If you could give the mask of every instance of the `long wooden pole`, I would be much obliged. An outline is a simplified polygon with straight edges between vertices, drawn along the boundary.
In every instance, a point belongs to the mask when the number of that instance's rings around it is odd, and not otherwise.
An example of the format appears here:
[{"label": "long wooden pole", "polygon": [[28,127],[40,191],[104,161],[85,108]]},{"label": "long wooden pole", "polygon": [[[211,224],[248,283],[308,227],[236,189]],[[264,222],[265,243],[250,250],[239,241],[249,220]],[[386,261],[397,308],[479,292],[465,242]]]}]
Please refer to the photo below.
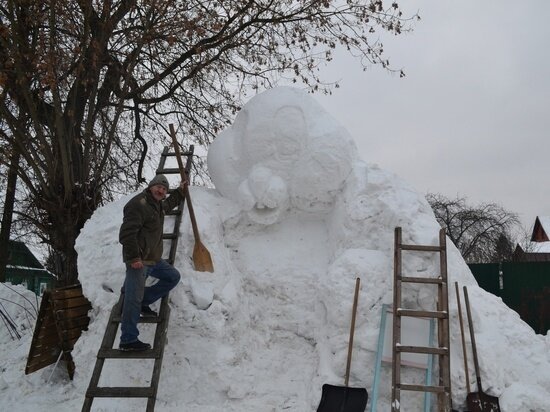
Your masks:
[{"label": "long wooden pole", "polygon": [[463,289],[468,320],[472,347],[472,351],[474,362],[476,377],[477,384],[479,393],[483,392],[481,384],[480,372],[478,359],[477,354],[477,350],[474,331],[473,324],[468,295],[467,287],[463,285]]},{"label": "long wooden pole", "polygon": [[193,252],[193,261],[195,270],[202,271],[213,272],[214,270],[212,260],[209,252],[205,246],[201,242],[197,224],[191,199],[188,186],[188,178],[185,173],[178,142],[177,143],[176,133],[173,124],[169,124],[170,131],[175,151],[181,178],[184,183],[184,188],[183,186],[184,193],[188,207],[193,232],[195,240],[195,244]]},{"label": "long wooden pole", "polygon": [[463,353],[464,366],[466,383],[466,393],[470,393],[469,371],[468,369],[467,352],[465,338],[461,305],[460,297],[460,293],[459,289],[458,282],[455,282],[456,297],[457,301],[459,319],[461,336]]},{"label": "long wooden pole", "polygon": [[360,286],[360,278],[356,278],[356,282],[354,298],[352,313],[352,317],[350,329],[350,334],[348,346],[348,351],[346,371],[345,378],[345,386],[347,387],[349,382],[349,378],[351,365],[352,353],[354,335],[356,316],[357,307],[358,301],[358,297]]}]

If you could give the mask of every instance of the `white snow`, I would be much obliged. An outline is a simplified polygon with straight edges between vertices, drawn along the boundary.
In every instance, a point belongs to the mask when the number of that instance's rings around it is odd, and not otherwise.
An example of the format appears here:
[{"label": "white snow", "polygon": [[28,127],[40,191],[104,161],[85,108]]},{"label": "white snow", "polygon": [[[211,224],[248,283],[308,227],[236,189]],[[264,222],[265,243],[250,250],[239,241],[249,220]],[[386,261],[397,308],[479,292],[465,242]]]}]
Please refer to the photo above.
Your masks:
[{"label": "white snow", "polygon": [[[171,316],[156,407],[156,411],[231,412],[316,411],[324,382],[343,386],[355,279],[362,278],[356,324],[350,386],[367,388],[371,397],[382,304],[392,304],[394,227],[402,226],[404,244],[437,244],[439,227],[425,199],[400,178],[358,158],[352,138],[312,97],[292,88],[279,88],[255,96],[237,116],[233,125],[219,135],[209,150],[208,166],[217,190],[194,187],[191,192],[202,241],[213,257],[215,273],[194,272],[191,258],[194,242],[188,218],[183,221],[176,265],[183,275],[181,283],[171,294]],[[133,193],[96,211],[78,238],[79,270],[85,296],[92,302],[91,323],[72,351],[77,366],[74,381],[69,381],[63,364],[59,365],[48,383],[53,366],[26,376],[23,371],[33,332],[19,309],[10,308],[24,338],[14,341],[0,325],[1,350],[0,411],[80,411],[112,304],[116,302],[124,276],[118,233],[123,207]],[[468,286],[484,391],[499,397],[503,412],[550,411],[550,339],[536,334],[499,299],[479,288],[456,248],[448,241],[448,260],[453,391],[454,407],[464,407],[466,393],[454,282]],[[113,361],[105,365],[101,386],[147,385],[153,368],[150,361]],[[433,285],[414,285],[403,289],[403,308],[433,310],[435,299]],[[404,273],[438,276],[439,266],[435,254],[404,253]],[[95,399],[94,410],[110,411],[144,410],[144,400]],[[390,407],[391,368],[383,363],[377,410],[386,412]],[[403,411],[421,411],[422,396],[402,396],[400,406]],[[422,381],[423,371],[403,366],[403,380]],[[143,341],[152,341],[153,325],[140,325]],[[474,370],[469,351],[471,391],[476,391]],[[14,300],[13,292],[2,286],[0,297]]]}]

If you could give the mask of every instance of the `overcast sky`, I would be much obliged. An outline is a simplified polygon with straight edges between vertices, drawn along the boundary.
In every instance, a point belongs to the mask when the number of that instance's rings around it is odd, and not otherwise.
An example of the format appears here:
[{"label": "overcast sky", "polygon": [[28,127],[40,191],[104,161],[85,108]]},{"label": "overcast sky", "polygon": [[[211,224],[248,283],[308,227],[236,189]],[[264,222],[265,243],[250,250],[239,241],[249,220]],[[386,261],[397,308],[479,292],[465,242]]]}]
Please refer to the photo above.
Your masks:
[{"label": "overcast sky", "polygon": [[550,215],[550,44],[550,1],[544,0],[521,2],[507,0],[495,1],[464,0],[460,1],[402,0],[400,4],[406,15],[419,11],[421,18],[412,32],[384,41],[386,55],[395,68],[403,68],[406,73],[405,79],[389,74],[379,67],[372,67],[364,73],[357,62],[342,54],[335,63],[326,70],[325,77],[340,80],[341,87],[328,97],[316,95],[321,104],[346,127],[356,140],[362,158],[404,177],[421,193],[438,192],[450,197],[462,195],[470,199],[470,203],[494,202],[519,215],[524,225],[531,225],[537,215]]}]

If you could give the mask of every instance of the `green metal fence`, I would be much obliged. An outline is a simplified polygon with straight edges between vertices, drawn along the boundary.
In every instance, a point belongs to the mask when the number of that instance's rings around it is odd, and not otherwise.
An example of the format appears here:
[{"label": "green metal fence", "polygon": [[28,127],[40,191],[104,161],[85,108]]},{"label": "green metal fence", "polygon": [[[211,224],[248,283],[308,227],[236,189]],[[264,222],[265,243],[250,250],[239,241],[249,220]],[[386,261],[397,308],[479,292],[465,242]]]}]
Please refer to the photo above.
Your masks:
[{"label": "green metal fence", "polygon": [[546,334],[550,327],[550,262],[505,262],[498,264],[468,264],[480,287],[502,298],[505,304],[516,311],[524,321],[532,327],[538,334]]}]

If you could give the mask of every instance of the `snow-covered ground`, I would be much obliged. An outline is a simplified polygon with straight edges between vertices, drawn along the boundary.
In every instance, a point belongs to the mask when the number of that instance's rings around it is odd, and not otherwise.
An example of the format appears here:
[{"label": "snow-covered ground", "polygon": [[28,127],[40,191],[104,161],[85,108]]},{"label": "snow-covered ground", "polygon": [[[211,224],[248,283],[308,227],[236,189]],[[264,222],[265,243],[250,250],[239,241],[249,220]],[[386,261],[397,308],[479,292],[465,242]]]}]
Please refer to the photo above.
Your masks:
[{"label": "snow-covered ground", "polygon": [[[156,410],[196,412],[261,412],[284,411],[308,412],[316,410],[324,383],[343,385],[355,278],[361,279],[350,386],[367,388],[371,399],[382,305],[392,303],[394,227],[401,226],[405,243],[437,245],[439,227],[425,199],[400,178],[358,158],[353,140],[310,96],[291,88],[280,88],[255,96],[238,115],[232,127],[220,134],[209,151],[208,167],[217,190],[193,187],[191,192],[202,240],[213,257],[215,273],[194,272],[191,259],[194,242],[188,219],[183,222],[176,264],[182,274],[182,282],[171,294],[171,317]],[[84,293],[93,305],[89,330],[83,333],[73,352],[77,372],[70,382],[62,364],[24,376],[24,368],[32,334],[22,310],[10,307],[23,337],[14,341],[0,324],[0,411],[80,411],[111,307],[117,298],[124,276],[118,233],[124,205],[133,193],[96,211],[78,238],[79,270]],[[469,288],[484,391],[499,397],[503,412],[550,411],[550,338],[536,334],[496,297],[481,290],[455,247],[448,241],[448,261],[451,332],[453,403],[459,409],[465,406],[466,390],[454,282]],[[151,376],[151,361],[107,361],[100,386],[146,386]],[[404,272],[421,276],[439,272],[437,256],[404,253]],[[434,304],[434,286],[415,286],[404,288],[404,307],[431,309]],[[93,410],[110,411],[144,410],[145,401],[96,399]],[[383,363],[377,411],[389,411],[391,366]],[[402,411],[422,411],[422,396],[402,396]],[[403,367],[403,380],[422,381],[424,372],[420,369]],[[141,325],[142,341],[152,341],[153,325]],[[2,286],[0,298],[17,301],[19,295]],[[470,391],[477,391],[470,350]]]}]

